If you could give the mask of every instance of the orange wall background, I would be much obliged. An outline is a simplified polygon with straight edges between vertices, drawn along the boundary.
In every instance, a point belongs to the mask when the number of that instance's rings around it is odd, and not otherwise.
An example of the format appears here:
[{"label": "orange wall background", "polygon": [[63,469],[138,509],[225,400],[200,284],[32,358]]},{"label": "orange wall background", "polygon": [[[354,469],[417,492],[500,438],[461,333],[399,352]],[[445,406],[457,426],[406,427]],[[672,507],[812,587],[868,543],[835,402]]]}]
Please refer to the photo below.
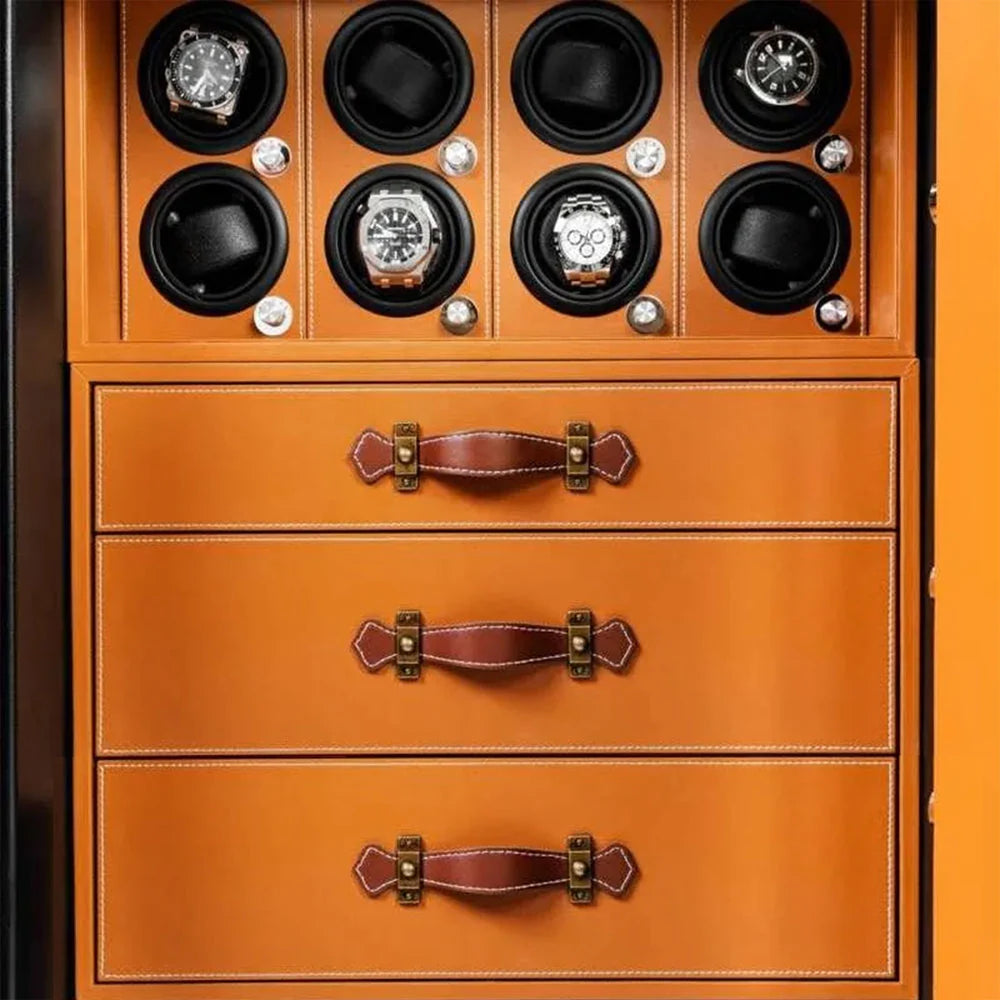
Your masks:
[{"label": "orange wall background", "polygon": [[938,10],[938,156],[936,446],[936,550],[935,949],[935,1000],[998,1000],[1000,996],[1000,96],[983,78],[994,75],[1000,48],[1000,2],[996,0],[940,0]]}]

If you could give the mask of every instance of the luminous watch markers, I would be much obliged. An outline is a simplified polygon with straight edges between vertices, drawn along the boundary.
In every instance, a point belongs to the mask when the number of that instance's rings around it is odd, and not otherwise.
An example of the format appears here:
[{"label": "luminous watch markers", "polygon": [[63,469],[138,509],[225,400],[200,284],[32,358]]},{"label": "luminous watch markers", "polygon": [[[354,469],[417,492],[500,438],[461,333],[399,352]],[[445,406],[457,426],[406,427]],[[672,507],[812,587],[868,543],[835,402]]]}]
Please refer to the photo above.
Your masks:
[{"label": "luminous watch markers", "polygon": [[738,72],[756,98],[764,103],[777,106],[791,105],[803,102],[816,84],[819,74],[819,59],[812,41],[799,33],[778,27],[758,35],[750,46],[742,70]]}]

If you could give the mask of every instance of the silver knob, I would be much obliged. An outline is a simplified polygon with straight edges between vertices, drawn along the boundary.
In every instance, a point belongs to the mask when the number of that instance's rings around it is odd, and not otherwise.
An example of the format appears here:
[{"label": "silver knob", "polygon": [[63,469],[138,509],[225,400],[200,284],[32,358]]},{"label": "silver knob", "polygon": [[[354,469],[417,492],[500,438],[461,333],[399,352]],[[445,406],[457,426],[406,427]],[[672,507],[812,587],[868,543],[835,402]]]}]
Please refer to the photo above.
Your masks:
[{"label": "silver knob", "polygon": [[411,861],[405,860],[400,863],[400,874],[407,879],[412,879],[416,874],[416,865]]},{"label": "silver knob", "polygon": [[653,137],[641,137],[630,144],[626,152],[626,164],[630,172],[634,175],[641,178],[652,178],[662,171],[666,163],[666,148],[661,141]]},{"label": "silver knob", "polygon": [[441,309],[441,324],[449,332],[456,335],[463,335],[473,331],[478,321],[478,310],[474,302],[467,297],[459,296],[448,300]]},{"label": "silver knob", "polygon": [[656,334],[661,332],[666,324],[665,310],[661,301],[656,297],[649,295],[642,295],[633,300],[627,308],[627,319],[630,325],[639,334]]},{"label": "silver knob", "polygon": [[439,149],[438,158],[439,165],[443,172],[450,176],[465,176],[474,170],[478,161],[478,151],[476,146],[470,139],[460,136],[454,136],[444,142]]},{"label": "silver knob", "polygon": [[258,302],[253,311],[253,323],[258,332],[265,336],[274,337],[280,336],[287,332],[293,321],[293,310],[291,305],[283,298],[276,296],[268,296]]},{"label": "silver knob", "polygon": [[815,318],[818,326],[826,332],[841,332],[849,326],[853,319],[853,310],[850,302],[843,296],[833,294],[822,297],[817,303],[815,309]]},{"label": "silver knob", "polygon": [[253,168],[260,175],[266,177],[274,177],[279,176],[287,170],[291,162],[291,149],[282,139],[272,136],[261,138],[254,146],[251,155]]},{"label": "silver knob", "polygon": [[410,636],[402,636],[399,640],[399,650],[405,654],[412,654],[416,649],[416,641]]},{"label": "silver knob", "polygon": [[818,166],[827,173],[841,173],[848,169],[853,161],[853,147],[849,140],[841,135],[831,134],[823,137],[816,142],[814,149],[814,159]]},{"label": "silver knob", "polygon": [[588,872],[588,866],[585,861],[577,860],[572,863],[572,872],[575,878],[582,878],[586,876]]}]

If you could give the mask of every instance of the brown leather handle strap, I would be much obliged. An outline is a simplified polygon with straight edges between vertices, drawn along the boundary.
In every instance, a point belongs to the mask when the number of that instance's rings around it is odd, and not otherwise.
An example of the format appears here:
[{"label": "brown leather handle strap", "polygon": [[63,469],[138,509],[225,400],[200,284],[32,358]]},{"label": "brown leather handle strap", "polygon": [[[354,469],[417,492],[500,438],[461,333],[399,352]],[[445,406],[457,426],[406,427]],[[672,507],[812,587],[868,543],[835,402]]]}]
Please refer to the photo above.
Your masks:
[{"label": "brown leather handle strap", "polygon": [[[419,662],[479,671],[499,671],[552,663],[566,663],[568,659],[568,631],[566,627],[508,622],[477,622],[436,627],[420,627],[415,649]],[[592,629],[590,642],[592,659],[615,672],[624,672],[638,648],[636,635],[625,620],[616,618]],[[352,645],[363,667],[374,673],[396,660],[398,648],[397,628],[368,619],[360,626]]]},{"label": "brown leather handle strap", "polygon": [[[579,883],[584,889],[599,888],[616,897],[625,897],[638,874],[638,868],[632,853],[621,843],[613,843],[600,851],[581,855],[586,861],[578,861],[576,852],[543,850],[515,847],[484,847],[415,853],[408,874],[412,874],[412,886],[417,894],[421,888],[432,888],[459,894],[484,895],[510,895],[527,891],[566,887]],[[376,845],[367,845],[362,850],[353,870],[364,891],[372,898],[397,887],[400,881],[399,855]]]},{"label": "brown leather handle strap", "polygon": [[[567,470],[567,439],[503,430],[470,430],[417,439],[415,460],[421,475],[468,478],[497,479],[550,474],[565,474]],[[616,485],[624,482],[634,465],[636,456],[630,440],[620,431],[610,431],[589,442],[589,471]],[[350,458],[363,480],[370,484],[396,472],[399,455],[394,439],[368,428],[360,434],[352,447]],[[587,468],[586,455],[582,455],[580,464]]]}]

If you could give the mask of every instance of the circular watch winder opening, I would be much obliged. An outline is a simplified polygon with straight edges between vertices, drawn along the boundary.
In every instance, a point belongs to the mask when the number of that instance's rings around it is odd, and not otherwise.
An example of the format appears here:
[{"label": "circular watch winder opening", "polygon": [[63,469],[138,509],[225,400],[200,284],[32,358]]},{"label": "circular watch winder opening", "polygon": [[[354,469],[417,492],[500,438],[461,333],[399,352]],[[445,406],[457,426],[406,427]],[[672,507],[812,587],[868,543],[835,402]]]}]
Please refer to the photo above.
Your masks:
[{"label": "circular watch winder opening", "polygon": [[381,1],[358,10],[338,31],[327,52],[324,75],[326,98],[339,125],[353,138],[366,147],[382,153],[407,155],[429,149],[452,133],[466,114],[473,88],[473,61],[463,36],[446,16],[421,3]]},{"label": "circular watch winder opening", "polygon": [[287,71],[281,44],[265,20],[243,5],[225,0],[199,0],[177,7],[156,24],[145,41],[139,59],[138,86],[143,107],[154,126],[173,144],[195,153],[213,155],[229,153],[246,146],[264,134],[276,118],[286,95]]},{"label": "circular watch winder opening", "polygon": [[761,314],[785,314],[811,305],[841,277],[850,251],[850,221],[840,198],[828,182],[803,166],[771,161],[746,167],[726,179],[708,200],[701,219],[699,234],[700,253],[707,273],[722,294],[741,307]]},{"label": "circular watch winder opening", "polygon": [[171,177],[156,191],[144,213],[140,233],[142,258],[151,282],[169,301],[189,312],[210,316],[229,315],[250,307],[268,292],[283,270],[288,250],[287,223],[279,202],[265,184],[250,173],[232,165],[202,164],[187,168]]},{"label": "circular watch winder opening", "polygon": [[572,0],[543,13],[523,34],[513,57],[511,82],[515,104],[528,127],[544,142],[566,152],[584,154],[610,151],[633,138],[651,117],[660,96],[662,71],[656,44],[643,24],[629,12],[611,3]]},{"label": "circular watch winder opening", "polygon": [[646,286],[658,263],[661,239],[658,217],[649,197],[632,179],[614,169],[598,165],[572,165],[555,170],[534,184],[522,200],[514,219],[511,238],[511,253],[520,278],[535,297],[558,312],[582,317],[606,314],[624,306]]},{"label": "circular watch winder opening", "polygon": [[804,146],[827,132],[843,111],[851,88],[851,63],[848,48],[837,27],[818,9],[800,0],[750,0],[737,6],[714,27],[705,44],[699,64],[699,84],[703,102],[714,123],[726,136],[745,147],[762,152],[783,152]]},{"label": "circular watch winder opening", "polygon": [[436,309],[455,293],[471,267],[475,240],[472,219],[462,198],[446,180],[423,168],[405,165],[387,165],[370,170],[350,183],[337,198],[326,221],[325,244],[328,264],[338,285],[352,300],[371,312],[392,317],[413,316]]}]

